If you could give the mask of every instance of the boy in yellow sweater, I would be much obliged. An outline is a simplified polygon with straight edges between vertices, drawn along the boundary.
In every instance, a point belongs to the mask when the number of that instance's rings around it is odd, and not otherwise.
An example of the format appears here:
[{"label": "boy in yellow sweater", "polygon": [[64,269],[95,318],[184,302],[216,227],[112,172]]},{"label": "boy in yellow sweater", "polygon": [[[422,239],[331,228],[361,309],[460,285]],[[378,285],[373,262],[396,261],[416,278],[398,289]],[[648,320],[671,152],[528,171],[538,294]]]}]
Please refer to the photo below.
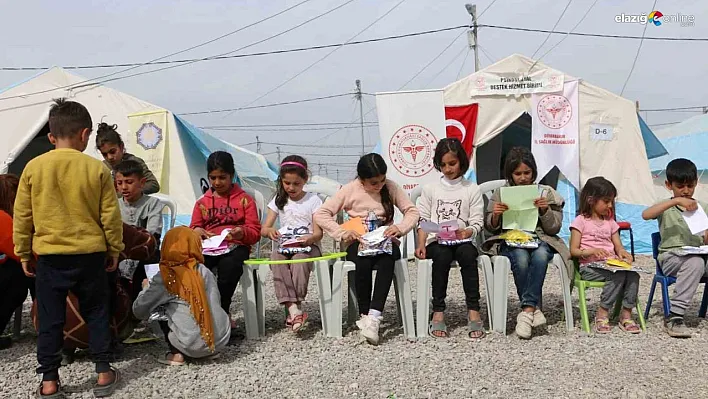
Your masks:
[{"label": "boy in yellow sweater", "polygon": [[[81,313],[89,328],[89,347],[99,378],[93,392],[97,398],[112,395],[120,379],[118,370],[110,366],[112,355],[110,348],[111,336],[109,328],[109,298],[107,273],[117,269],[119,252],[124,248],[122,241],[122,222],[111,173],[100,161],[82,153],[87,147],[92,128],[92,121],[88,110],[79,103],[58,99],[51,108],[49,114],[50,140],[57,148],[34,159],[28,163],[21,176],[14,208],[14,221],[13,236],[16,254],[20,257],[25,274],[36,277],[36,295],[39,330],[37,343],[38,373],[43,375],[36,397],[63,397],[59,380],[67,295],[70,289],[78,299]],[[29,262],[33,252],[39,256],[35,271]]]}]

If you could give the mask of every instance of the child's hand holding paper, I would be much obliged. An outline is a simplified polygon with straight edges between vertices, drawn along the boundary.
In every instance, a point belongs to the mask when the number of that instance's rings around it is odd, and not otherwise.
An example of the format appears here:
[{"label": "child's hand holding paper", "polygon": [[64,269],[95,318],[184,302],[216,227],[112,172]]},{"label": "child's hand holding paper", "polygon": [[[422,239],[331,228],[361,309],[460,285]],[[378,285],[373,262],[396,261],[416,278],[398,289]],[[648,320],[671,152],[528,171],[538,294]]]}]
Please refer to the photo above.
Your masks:
[{"label": "child's hand holding paper", "polygon": [[539,193],[537,185],[527,185],[523,186],[501,187],[500,192],[501,202],[509,208],[504,212],[502,228],[505,230],[514,229],[528,231],[534,231],[538,222],[538,217],[537,202]]},{"label": "child's hand holding paper", "polygon": [[459,229],[459,225],[457,221],[458,220],[446,221],[439,224],[429,221],[425,220],[421,220],[420,224],[420,228],[427,233],[436,234],[438,238],[445,240],[452,240],[457,238],[456,233]]}]

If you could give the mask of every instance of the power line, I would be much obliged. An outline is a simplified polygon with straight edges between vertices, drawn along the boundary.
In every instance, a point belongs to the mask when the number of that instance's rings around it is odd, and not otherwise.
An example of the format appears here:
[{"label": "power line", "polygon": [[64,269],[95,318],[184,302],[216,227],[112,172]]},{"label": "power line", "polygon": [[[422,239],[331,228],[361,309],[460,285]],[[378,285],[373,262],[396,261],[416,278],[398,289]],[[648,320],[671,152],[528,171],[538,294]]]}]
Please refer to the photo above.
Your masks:
[{"label": "power line", "polygon": [[535,61],[533,65],[541,60],[548,54],[560,45],[564,41],[570,36],[584,20],[587,17],[598,1],[599,0],[595,0],[581,18],[565,36],[548,50]]},{"label": "power line", "polygon": [[350,96],[355,93],[341,93],[343,94],[338,94],[298,100],[261,105],[245,107],[222,109],[211,110],[191,112],[187,112],[177,113],[179,115],[191,115],[206,114],[227,112],[244,110],[264,108],[302,103],[310,102],[341,97]]},{"label": "power line", "polygon": [[[218,55],[199,58],[154,62],[149,65],[184,64],[192,62],[219,60],[283,54],[324,49],[334,47],[355,45],[379,42],[426,35],[460,29],[469,27],[466,24],[457,26],[438,29],[415,32],[363,40],[346,43],[338,43],[295,48],[234,55]],[[141,65],[145,65],[142,63],[121,63],[117,64],[102,64],[78,66],[61,66],[65,69],[93,69],[123,67]],[[21,71],[44,70],[51,68],[44,66],[42,67],[0,67],[0,71]],[[373,95],[370,93],[362,93],[366,95]]]},{"label": "power line", "polygon": [[569,0],[562,12],[561,14],[558,18],[553,27],[545,39],[532,55],[531,58],[534,59],[539,50],[543,47],[550,38],[552,33],[556,31],[555,30],[564,15],[572,2],[572,0]]},{"label": "power line", "polygon": [[[274,145],[279,145],[289,147],[295,147],[316,148],[361,148],[361,145],[317,145],[309,144],[291,143],[269,142],[260,141],[261,144]],[[251,145],[257,143],[248,143]]]},{"label": "power line", "polygon": [[402,90],[406,86],[418,76],[431,65],[457,41],[466,31],[463,31],[455,37],[447,46],[428,63],[412,77],[397,90]]},{"label": "power line", "polygon": [[[643,43],[645,35],[649,22],[647,21],[644,25],[641,38],[634,58],[630,69],[627,77],[621,89],[620,96],[622,96],[631,77],[635,68]],[[653,6],[652,6],[651,10],[655,10],[656,6],[657,0],[654,0]]]},{"label": "power line", "polygon": [[[477,26],[480,28],[484,27],[494,29],[517,31],[524,32],[541,33],[564,34],[575,36],[596,37],[604,38],[627,39],[636,39],[641,40],[642,36],[618,35],[604,34],[558,31],[551,31],[547,30],[526,28],[486,24],[481,24]],[[708,41],[708,38],[692,38],[670,37],[644,37],[643,40],[672,41]]]},{"label": "power line", "polygon": [[[68,88],[74,89],[86,86],[91,86],[122,79],[149,74],[170,69],[195,63],[205,59],[196,59],[184,63],[178,64],[143,72],[113,78],[109,79],[97,80],[101,78],[91,79],[78,83],[31,93],[25,93],[21,95],[5,97],[0,98],[0,100],[5,100],[13,98],[24,97],[35,95]],[[216,56],[225,56],[244,49],[257,45],[275,38],[298,28],[306,24],[329,14],[356,0],[349,0],[325,12],[317,15],[307,20],[292,27],[263,39],[222,54]],[[86,83],[91,81],[96,81],[92,83]]]},{"label": "power line", "polygon": [[[323,61],[335,52],[352,41],[388,15],[407,0],[400,0],[399,2],[364,28],[351,37],[339,46],[335,47],[329,52],[294,75],[274,87],[265,93],[246,104],[245,106],[249,106],[255,103],[284,86],[309,70],[319,63]],[[232,113],[228,113],[224,118],[228,117]]]},{"label": "power line", "polygon": [[[444,67],[429,80],[427,82],[424,86],[425,87],[429,86],[433,82],[459,58],[465,51],[469,52],[469,48],[468,46],[464,46],[459,53],[454,56]],[[464,59],[463,61],[463,66],[464,64]]]},{"label": "power line", "polygon": [[[462,72],[464,68],[466,62],[469,57],[470,50],[468,46],[467,51],[467,53],[466,53],[464,58],[463,59],[462,65],[461,65],[459,70],[458,71],[457,78],[455,79],[459,79]],[[479,46],[478,43],[477,46]],[[481,50],[481,47],[480,48]]]}]

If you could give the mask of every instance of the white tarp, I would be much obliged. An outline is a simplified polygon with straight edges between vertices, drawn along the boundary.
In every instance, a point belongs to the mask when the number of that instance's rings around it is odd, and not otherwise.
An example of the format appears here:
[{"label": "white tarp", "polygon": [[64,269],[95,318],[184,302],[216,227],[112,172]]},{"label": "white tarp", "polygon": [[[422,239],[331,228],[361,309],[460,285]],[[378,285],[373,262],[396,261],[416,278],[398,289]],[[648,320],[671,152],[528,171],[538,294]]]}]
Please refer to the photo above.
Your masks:
[{"label": "white tarp", "polygon": [[[615,184],[619,191],[618,200],[625,203],[651,205],[655,198],[651,175],[634,103],[601,88],[580,80],[579,85],[579,140],[580,180],[581,184],[595,176],[604,176]],[[511,96],[469,96],[480,72],[498,74],[517,71],[528,71],[535,62],[531,59],[521,55],[515,54],[445,87],[444,92],[445,106],[479,103],[477,130],[475,136],[475,149],[492,139],[524,113],[531,114],[531,95]],[[611,125],[613,129],[613,140],[593,140],[590,136],[590,126],[598,124]],[[547,69],[550,73],[563,75],[566,82],[578,79],[550,68],[542,63],[535,63],[533,70]]]}]

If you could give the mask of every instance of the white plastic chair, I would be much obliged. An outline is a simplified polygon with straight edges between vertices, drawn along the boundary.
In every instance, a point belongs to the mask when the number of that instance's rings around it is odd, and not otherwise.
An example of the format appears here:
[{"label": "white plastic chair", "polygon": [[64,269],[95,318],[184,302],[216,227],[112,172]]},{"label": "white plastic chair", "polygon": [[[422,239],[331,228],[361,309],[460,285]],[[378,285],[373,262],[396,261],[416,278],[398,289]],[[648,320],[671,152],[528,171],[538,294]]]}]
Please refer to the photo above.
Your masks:
[{"label": "white plastic chair", "polygon": [[[513,277],[510,260],[504,256],[493,256],[491,260],[494,271],[494,285],[493,292],[494,314],[492,318],[493,322],[493,330],[505,334],[506,329],[508,306],[508,296],[510,281]],[[564,312],[567,332],[573,331],[572,299],[570,289],[570,278],[562,258],[559,254],[555,254],[549,264],[558,269],[560,275],[564,305]],[[498,188],[504,186],[506,180],[495,180],[489,182],[481,183],[480,188],[487,199],[491,198],[492,192]]]},{"label": "white plastic chair", "polygon": [[[428,338],[428,325],[430,312],[432,281],[432,260],[426,259],[424,260],[416,259],[417,271],[417,291],[416,314],[416,329],[418,338]],[[493,303],[492,299],[493,285],[493,273],[491,261],[488,255],[480,254],[477,259],[478,266],[482,269],[485,285],[485,297],[487,308],[488,321],[491,329],[493,326]],[[415,205],[422,192],[422,185],[415,188],[411,194],[411,200]],[[416,229],[414,229],[414,242],[416,242],[417,234]],[[458,267],[457,261],[453,261],[452,267]]]},{"label": "white plastic chair", "polygon": [[[332,303],[331,311],[333,316],[331,319],[333,323],[330,327],[330,337],[342,337],[342,306],[343,294],[342,290],[343,276],[347,274],[348,284],[348,310],[347,325],[353,324],[359,316],[354,279],[355,265],[352,261],[339,261],[334,263],[332,267]],[[406,237],[401,237],[401,245],[400,250],[403,257],[394,263],[394,275],[393,282],[399,319],[403,327],[405,337],[415,339],[415,327],[410,280],[406,255]]]},{"label": "white plastic chair", "polygon": [[174,201],[168,196],[164,194],[159,193],[155,193],[150,196],[157,198],[164,206],[164,207],[168,208],[168,212],[170,217],[170,222],[169,229],[174,228],[176,221],[177,214],[176,211],[176,205]]},{"label": "white plastic chair", "polygon": [[[264,293],[267,276],[267,265],[249,265],[243,264],[243,273],[240,281],[243,295],[243,307],[246,336],[249,339],[254,339],[265,335],[265,297]],[[265,200],[262,194],[257,190],[247,187],[242,187],[245,192],[253,198],[256,204],[259,219],[262,223],[266,205]],[[260,258],[260,250],[261,240],[256,245],[256,258]]]}]

